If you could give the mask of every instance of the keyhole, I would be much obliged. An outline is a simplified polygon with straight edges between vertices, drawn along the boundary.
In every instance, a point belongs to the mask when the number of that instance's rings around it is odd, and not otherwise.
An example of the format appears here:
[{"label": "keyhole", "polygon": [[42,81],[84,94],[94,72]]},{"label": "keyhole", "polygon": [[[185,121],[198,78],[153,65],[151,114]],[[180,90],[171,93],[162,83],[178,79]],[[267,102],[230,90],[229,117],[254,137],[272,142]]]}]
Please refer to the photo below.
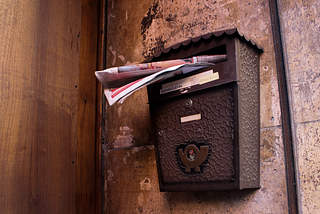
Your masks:
[{"label": "keyhole", "polygon": [[192,108],[193,104],[192,100],[190,99],[188,99],[185,103],[185,107],[190,108]]}]

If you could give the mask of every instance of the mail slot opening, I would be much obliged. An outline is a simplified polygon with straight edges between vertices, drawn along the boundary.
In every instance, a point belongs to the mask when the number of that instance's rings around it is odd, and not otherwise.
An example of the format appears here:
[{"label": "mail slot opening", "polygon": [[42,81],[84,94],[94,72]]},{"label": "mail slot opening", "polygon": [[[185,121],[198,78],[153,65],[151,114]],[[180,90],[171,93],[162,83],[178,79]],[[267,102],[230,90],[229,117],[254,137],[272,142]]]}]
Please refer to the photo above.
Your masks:
[{"label": "mail slot opening", "polygon": [[224,45],[221,45],[217,47],[210,49],[196,54],[199,55],[227,55],[227,51],[225,43]]}]

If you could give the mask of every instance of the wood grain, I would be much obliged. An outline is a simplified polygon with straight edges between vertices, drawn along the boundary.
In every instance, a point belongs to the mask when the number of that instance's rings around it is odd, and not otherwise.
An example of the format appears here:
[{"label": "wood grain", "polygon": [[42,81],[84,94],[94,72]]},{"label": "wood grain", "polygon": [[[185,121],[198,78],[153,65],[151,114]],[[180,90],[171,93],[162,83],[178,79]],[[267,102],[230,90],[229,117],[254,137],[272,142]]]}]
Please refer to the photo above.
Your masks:
[{"label": "wood grain", "polygon": [[[105,135],[105,127],[104,112],[106,101],[105,97],[104,97],[102,84],[97,80],[96,95],[97,99],[96,100],[96,153],[95,161],[96,159],[95,168],[96,166],[95,172],[96,178],[95,183],[96,197],[95,199],[96,203],[95,208],[96,206],[96,213],[103,213],[102,203],[104,192],[104,183],[102,177],[102,144],[104,143]],[[106,31],[107,27],[106,22],[107,21],[106,14],[106,0],[100,0],[99,5],[99,19],[98,42],[98,56],[97,54],[98,59],[97,70],[102,70],[106,68]]]},{"label": "wood grain", "polygon": [[[82,7],[81,1],[47,0],[16,0],[8,1],[0,0],[0,67],[0,164],[0,213],[75,213],[83,207],[95,207],[92,200],[84,202],[83,197],[92,199],[92,192],[94,188],[92,170],[86,170],[94,165],[94,157],[87,148],[94,148],[95,88],[95,81],[88,86],[83,80],[83,74],[91,69],[92,64],[89,66],[81,64],[81,72],[78,64],[86,57],[80,54],[80,44],[90,40],[88,36],[82,37],[81,21]],[[87,195],[81,194],[80,187],[77,183],[77,177],[81,177],[82,185]],[[83,93],[85,87],[89,87],[89,93]],[[87,135],[79,133],[80,131],[91,133]],[[89,55],[97,53],[91,51]],[[79,204],[76,208],[76,199]],[[87,60],[95,59],[92,57]]]},{"label": "wood grain", "polygon": [[94,73],[97,69],[97,58],[98,36],[99,1],[93,0],[83,0],[82,5],[81,32],[80,63],[79,83],[78,110],[77,135],[77,165],[76,196],[77,206],[76,213],[81,213],[85,214],[98,212],[97,194],[96,183],[99,175],[96,174],[96,148],[96,125],[95,121],[96,115],[96,78]]}]

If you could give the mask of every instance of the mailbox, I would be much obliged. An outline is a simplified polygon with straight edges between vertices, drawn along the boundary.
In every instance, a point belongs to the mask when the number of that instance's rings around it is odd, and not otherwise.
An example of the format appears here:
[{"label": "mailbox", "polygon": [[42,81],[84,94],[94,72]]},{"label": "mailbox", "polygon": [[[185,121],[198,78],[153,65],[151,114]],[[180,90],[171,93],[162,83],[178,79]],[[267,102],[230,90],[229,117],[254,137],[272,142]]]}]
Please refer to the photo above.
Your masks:
[{"label": "mailbox", "polygon": [[[236,29],[214,32],[185,41],[159,52],[147,60],[147,62],[191,57],[197,55],[227,54],[227,60],[208,67],[197,70],[184,75],[179,75],[148,86],[148,95],[150,111],[156,137],[155,148],[160,191],[196,191],[259,188],[260,184],[260,129],[259,56],[262,51],[261,47],[243,35]],[[188,84],[188,82],[196,79],[196,83]],[[166,88],[174,89],[166,92]]]}]

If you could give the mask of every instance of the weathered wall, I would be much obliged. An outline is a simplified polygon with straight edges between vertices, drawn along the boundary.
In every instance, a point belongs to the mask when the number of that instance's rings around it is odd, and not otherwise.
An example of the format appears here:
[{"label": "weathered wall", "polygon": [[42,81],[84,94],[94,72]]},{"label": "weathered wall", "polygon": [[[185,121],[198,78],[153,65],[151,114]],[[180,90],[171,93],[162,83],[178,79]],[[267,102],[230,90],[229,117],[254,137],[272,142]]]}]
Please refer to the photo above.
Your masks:
[{"label": "weathered wall", "polygon": [[283,44],[285,48],[285,54],[286,66],[292,111],[292,123],[295,130],[295,138],[297,169],[299,205],[301,213],[320,213],[320,185],[320,159],[318,154],[320,153],[320,98],[320,69],[319,71],[320,63],[320,2],[316,0],[311,0],[307,1],[301,0],[297,1],[281,0],[279,6],[281,27],[283,38]]},{"label": "weathered wall", "polygon": [[216,192],[164,193],[159,192],[153,143],[154,141],[151,136],[150,119],[145,88],[130,96],[123,104],[117,104],[106,108],[106,142],[104,146],[105,178],[105,213],[251,213],[287,213],[287,202],[285,172],[283,149],[281,119],[277,80],[268,2],[267,0],[240,1],[232,0],[206,0],[202,1],[192,0],[175,0],[169,1],[157,0],[153,1],[149,0],[108,0],[108,21],[107,66],[109,67],[140,62],[157,51],[192,37],[218,30],[236,27],[246,35],[264,47],[264,52],[260,57],[261,87],[261,188],[257,190]]}]

